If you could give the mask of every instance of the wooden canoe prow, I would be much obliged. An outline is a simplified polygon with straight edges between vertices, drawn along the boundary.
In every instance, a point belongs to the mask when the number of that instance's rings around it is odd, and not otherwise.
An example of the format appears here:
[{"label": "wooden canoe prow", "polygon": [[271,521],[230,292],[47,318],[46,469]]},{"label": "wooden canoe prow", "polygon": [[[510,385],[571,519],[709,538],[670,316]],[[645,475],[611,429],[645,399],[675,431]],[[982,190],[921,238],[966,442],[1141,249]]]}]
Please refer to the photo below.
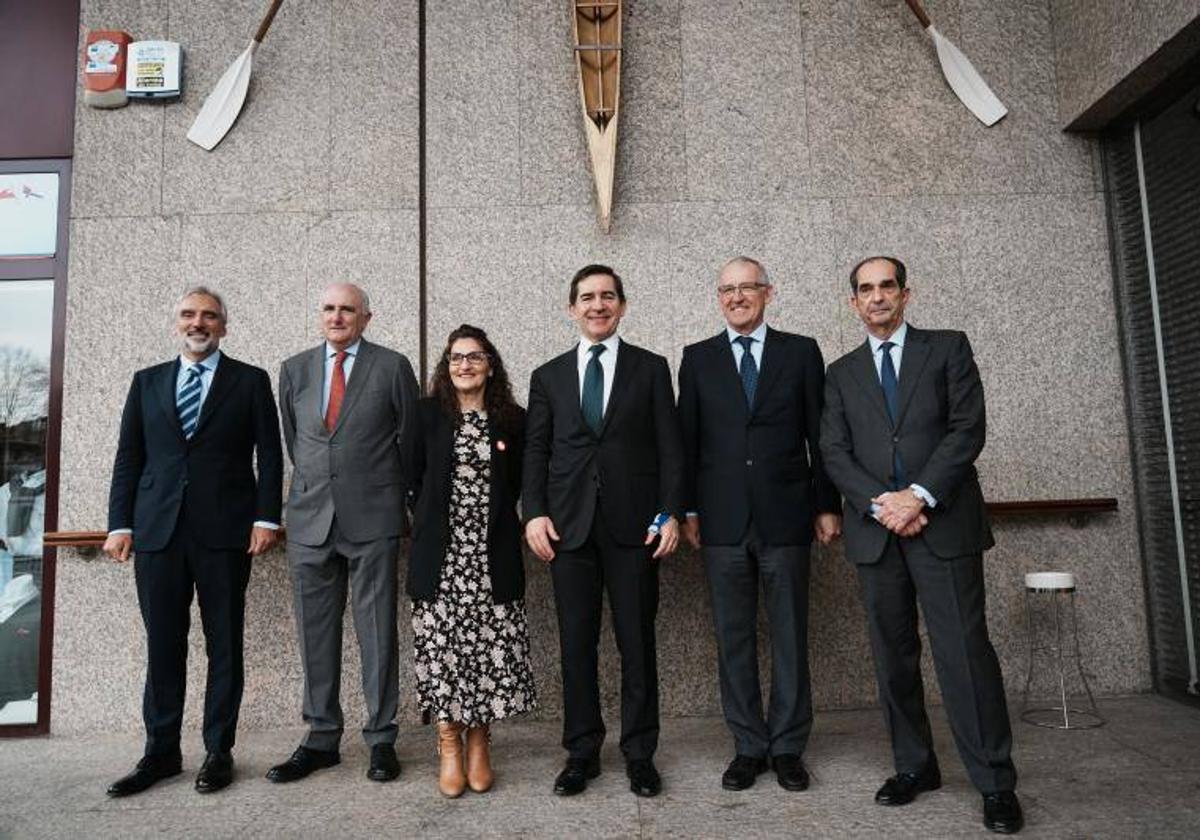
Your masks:
[{"label": "wooden canoe prow", "polygon": [[618,0],[572,0],[574,8],[575,56],[579,82],[580,99],[590,162],[596,190],[599,225],[604,234],[610,231],[619,116],[620,78],[622,43],[622,3]]}]

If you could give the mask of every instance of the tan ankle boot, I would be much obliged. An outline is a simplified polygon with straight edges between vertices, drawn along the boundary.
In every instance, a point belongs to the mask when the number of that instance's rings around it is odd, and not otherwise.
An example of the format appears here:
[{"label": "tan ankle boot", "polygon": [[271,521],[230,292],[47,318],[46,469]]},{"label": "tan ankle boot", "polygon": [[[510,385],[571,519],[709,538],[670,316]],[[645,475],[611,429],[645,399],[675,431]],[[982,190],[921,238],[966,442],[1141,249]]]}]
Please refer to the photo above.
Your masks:
[{"label": "tan ankle boot", "polygon": [[463,793],[466,783],[463,761],[463,747],[461,735],[464,727],[461,723],[451,723],[439,722],[437,726],[438,732],[438,751],[440,758],[439,788],[442,794],[455,799]]},{"label": "tan ankle boot", "polygon": [[489,750],[490,734],[487,724],[468,728],[466,736],[466,773],[468,784],[473,791],[480,793],[488,791],[492,786],[494,779],[494,774],[491,767]]}]

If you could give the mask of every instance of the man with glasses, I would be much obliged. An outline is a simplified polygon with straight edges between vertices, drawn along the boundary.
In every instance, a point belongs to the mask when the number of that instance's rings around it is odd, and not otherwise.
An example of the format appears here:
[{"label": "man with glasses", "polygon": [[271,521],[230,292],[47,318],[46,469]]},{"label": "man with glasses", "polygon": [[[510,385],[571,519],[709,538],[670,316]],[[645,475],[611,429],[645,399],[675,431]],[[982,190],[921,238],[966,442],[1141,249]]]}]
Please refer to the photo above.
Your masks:
[{"label": "man with glasses", "polygon": [[[709,580],[717,641],[722,707],[735,743],[735,757],[722,776],[722,786],[730,791],[750,788],[771,763],[781,786],[790,791],[804,791],[810,782],[802,758],[813,723],[807,648],[809,552],[814,535],[826,545],[840,533],[840,500],[821,463],[818,442],[825,368],[814,339],[773,329],[765,324],[765,311],[775,292],[766,270],[759,261],[741,255],[726,263],[719,274],[716,299],[727,326],[718,335],[685,348],[679,373],[679,408],[685,446],[687,517],[683,535],[702,554]],[[770,628],[772,685],[765,718],[759,680],[757,621],[760,586]]]},{"label": "man with glasses", "polygon": [[987,630],[982,555],[994,543],[974,463],[985,444],[985,404],[982,384],[967,337],[959,331],[917,329],[904,321],[910,295],[904,263],[893,257],[867,257],[850,274],[850,306],[867,327],[867,341],[829,366],[820,444],[828,471],[845,498],[846,556],[857,566],[881,699],[891,739],[896,773],[875,794],[879,805],[902,806],[942,784],[924,701],[917,603],[923,615],[953,736],[971,781],[983,795],[984,825],[994,832],[1015,833],[1023,826],[1022,810],[1014,791],[1017,774],[1010,756],[1012,738],[1001,670]]},{"label": "man with glasses", "polygon": [[362,682],[367,712],[362,734],[370,749],[368,778],[382,783],[396,778],[401,770],[394,746],[397,735],[398,677],[397,587],[400,537],[405,524],[405,507],[416,425],[418,385],[407,357],[361,338],[372,316],[367,293],[351,283],[328,285],[321,297],[318,316],[324,342],[285,361],[280,371],[279,402],[285,440],[294,468],[287,504],[287,550],[304,678],[303,717],[310,731],[288,760],[271,768],[266,777],[276,783],[292,782],[339,763],[343,718],[340,696],[343,618],[348,591],[362,663]]},{"label": "man with glasses", "polygon": [[126,400],[110,488],[107,538],[103,550],[117,562],[126,562],[133,552],[135,581],[147,639],[147,670],[143,706],[146,735],[145,753],[134,771],[113,783],[106,791],[111,798],[136,794],[181,771],[180,733],[186,692],[188,637],[193,594],[197,595],[209,661],[202,730],[207,756],[194,783],[198,793],[214,793],[233,782],[233,749],[243,686],[243,633],[245,598],[252,558],[272,548],[281,513],[282,459],[277,418],[268,373],[224,355],[218,348],[227,328],[227,310],[218,293],[204,287],[193,287],[176,303],[174,335],[180,346],[179,358],[136,372]]},{"label": "man with glasses", "polygon": [[599,754],[605,735],[598,686],[598,646],[603,592],[607,592],[621,663],[621,747],[632,792],[641,797],[656,796],[662,781],[653,763],[659,732],[655,623],[658,600],[658,559],[672,553],[678,540],[677,518],[681,513],[682,456],[675,402],[666,359],[619,339],[616,331],[627,306],[621,278],[608,266],[588,265],[575,274],[570,284],[568,312],[580,331],[579,344],[534,371],[530,384],[522,501],[526,539],[536,555],[550,565],[558,616],[563,686],[565,767],[554,782],[556,795],[578,795],[600,771]]}]

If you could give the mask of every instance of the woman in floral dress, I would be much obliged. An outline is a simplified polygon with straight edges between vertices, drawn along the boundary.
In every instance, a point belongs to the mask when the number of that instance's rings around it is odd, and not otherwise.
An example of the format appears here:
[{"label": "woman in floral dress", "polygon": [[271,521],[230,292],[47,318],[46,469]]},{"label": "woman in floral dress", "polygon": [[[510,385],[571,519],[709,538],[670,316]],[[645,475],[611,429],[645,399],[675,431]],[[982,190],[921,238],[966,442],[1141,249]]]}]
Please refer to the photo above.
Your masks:
[{"label": "woman in floral dress", "polygon": [[501,358],[483,330],[465,324],[452,332],[431,381],[431,395],[419,403],[420,431],[415,471],[413,546],[407,582],[413,605],[416,686],[423,717],[437,723],[440,760],[439,789],[454,798],[468,786],[479,793],[490,789],[493,779],[489,753],[490,722],[534,709],[535,701],[524,598],[525,579],[516,503],[520,494],[524,411],[516,402]]}]

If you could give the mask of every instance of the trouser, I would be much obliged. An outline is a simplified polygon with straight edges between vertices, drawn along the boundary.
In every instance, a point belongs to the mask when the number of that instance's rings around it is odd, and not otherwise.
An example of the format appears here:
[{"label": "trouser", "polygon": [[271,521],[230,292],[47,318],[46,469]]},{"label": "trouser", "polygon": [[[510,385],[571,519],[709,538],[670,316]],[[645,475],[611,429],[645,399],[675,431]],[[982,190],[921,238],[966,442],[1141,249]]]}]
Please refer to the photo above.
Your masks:
[{"label": "trouser", "polygon": [[891,738],[896,772],[919,773],[935,759],[920,669],[921,644],[918,632],[918,601],[925,619],[936,672],[954,739],[971,781],[983,793],[1015,789],[1016,772],[1010,756],[1012,739],[1001,670],[987,631],[982,554],[945,559],[933,555],[922,538],[902,539],[891,535],[879,563],[857,566],[867,616],[881,702]]},{"label": "trouser", "polygon": [[348,589],[361,660],[363,692],[368,713],[362,732],[367,745],[394,744],[397,734],[396,719],[399,695],[397,601],[399,539],[393,536],[359,544],[341,537],[336,518],[324,543],[315,547],[288,541],[287,554],[293,584],[294,606],[304,677],[303,718],[310,728],[302,744],[316,750],[337,751],[345,723],[340,700],[343,624]]},{"label": "trouser", "polygon": [[210,549],[200,545],[180,527],[162,552],[137,552],[134,563],[138,599],[147,637],[148,665],[143,700],[143,715],[147,736],[145,748],[146,755],[178,755],[186,688],[188,641],[193,590],[198,597],[208,662],[203,721],[203,739],[207,752],[227,752],[233,749],[244,682],[243,643],[245,594],[253,561],[245,551]]},{"label": "trouser", "polygon": [[[812,726],[813,718],[808,661],[807,632],[809,574],[809,548],[805,546],[764,546],[752,535],[735,546],[704,546],[702,552],[708,576],[717,642],[720,687],[724,718],[734,738],[736,754],[754,757],[804,753]],[[768,622],[771,658],[771,688],[768,710],[764,720],[758,665],[757,622],[760,586]]]},{"label": "trouser", "polygon": [[598,651],[603,592],[607,590],[615,637],[621,660],[621,750],[627,760],[650,759],[658,746],[659,722],[655,627],[658,599],[658,564],[648,546],[620,546],[613,538],[597,505],[589,538],[576,549],[558,552],[551,565],[559,629],[564,711],[563,745],[572,758],[587,758],[598,754],[606,733],[601,713],[598,677]]}]

